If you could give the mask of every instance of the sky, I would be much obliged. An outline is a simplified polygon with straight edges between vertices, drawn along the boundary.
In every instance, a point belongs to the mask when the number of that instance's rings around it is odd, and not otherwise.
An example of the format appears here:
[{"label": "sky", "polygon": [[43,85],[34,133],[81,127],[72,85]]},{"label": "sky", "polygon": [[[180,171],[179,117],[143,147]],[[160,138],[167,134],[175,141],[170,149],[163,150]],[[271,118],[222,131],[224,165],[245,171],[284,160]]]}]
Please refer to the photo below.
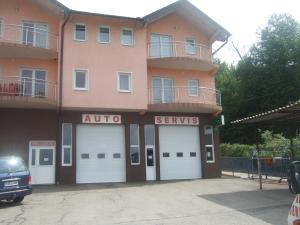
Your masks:
[{"label": "sky", "polygon": [[[188,0],[231,33],[232,35],[227,45],[218,52],[217,57],[229,63],[235,63],[239,60],[239,56],[233,47],[232,43],[236,46],[242,55],[246,54],[249,49],[257,40],[257,32],[266,26],[269,17],[275,13],[285,13],[289,14],[298,21],[300,21],[300,15],[299,11],[300,7],[300,0]],[[174,0],[58,0],[62,3],[72,9],[77,10],[132,17],[141,17],[176,1]],[[218,42],[212,47],[217,48],[218,46]]]}]

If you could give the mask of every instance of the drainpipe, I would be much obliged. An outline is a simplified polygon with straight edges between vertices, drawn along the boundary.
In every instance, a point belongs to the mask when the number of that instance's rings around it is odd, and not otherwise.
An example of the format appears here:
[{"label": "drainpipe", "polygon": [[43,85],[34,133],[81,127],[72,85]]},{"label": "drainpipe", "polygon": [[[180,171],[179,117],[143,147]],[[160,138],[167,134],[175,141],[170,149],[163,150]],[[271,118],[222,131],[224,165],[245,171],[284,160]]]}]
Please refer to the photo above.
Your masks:
[{"label": "drainpipe", "polygon": [[[62,106],[62,86],[63,76],[63,63],[64,43],[64,36],[65,26],[68,21],[70,17],[70,10],[65,10],[64,13],[64,21],[61,27],[60,46],[60,58],[59,83],[59,94],[58,103],[57,122],[57,140],[56,153],[57,153],[60,148],[61,150],[61,126],[62,120],[61,116]],[[59,171],[61,163],[58,163],[61,154],[56,154],[56,180],[56,184],[59,184],[60,179],[60,175]]]}]

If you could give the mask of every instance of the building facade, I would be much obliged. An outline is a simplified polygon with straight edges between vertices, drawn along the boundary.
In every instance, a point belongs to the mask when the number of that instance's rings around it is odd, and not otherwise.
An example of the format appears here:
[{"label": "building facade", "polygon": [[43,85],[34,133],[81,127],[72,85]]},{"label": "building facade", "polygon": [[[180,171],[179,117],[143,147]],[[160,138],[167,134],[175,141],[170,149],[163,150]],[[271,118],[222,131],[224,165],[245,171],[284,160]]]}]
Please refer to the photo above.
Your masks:
[{"label": "building facade", "polygon": [[221,95],[215,88],[215,75],[218,67],[212,61],[212,44],[216,41],[226,42],[230,34],[223,28],[186,0],[181,0],[141,18],[133,18],[92,13],[71,10],[54,0],[45,1],[39,0],[5,0],[0,3],[0,153],[18,155],[27,161],[35,184],[65,184],[187,179],[220,177],[220,168],[218,142],[218,135],[213,126],[213,118],[221,112]]}]

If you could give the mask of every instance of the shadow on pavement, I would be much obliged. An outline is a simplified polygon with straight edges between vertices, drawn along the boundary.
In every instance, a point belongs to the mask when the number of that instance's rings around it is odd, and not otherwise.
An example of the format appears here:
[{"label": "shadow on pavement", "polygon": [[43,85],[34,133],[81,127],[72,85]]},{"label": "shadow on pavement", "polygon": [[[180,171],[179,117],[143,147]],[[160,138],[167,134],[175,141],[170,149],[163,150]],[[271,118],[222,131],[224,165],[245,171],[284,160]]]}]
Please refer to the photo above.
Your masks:
[{"label": "shadow on pavement", "polygon": [[[202,195],[198,195],[198,197],[235,210],[274,225],[283,225],[287,224],[288,213],[292,204],[294,197],[287,189],[276,189],[278,190],[247,191],[227,193],[218,194]],[[243,221],[238,221],[242,224],[243,224]]]}]

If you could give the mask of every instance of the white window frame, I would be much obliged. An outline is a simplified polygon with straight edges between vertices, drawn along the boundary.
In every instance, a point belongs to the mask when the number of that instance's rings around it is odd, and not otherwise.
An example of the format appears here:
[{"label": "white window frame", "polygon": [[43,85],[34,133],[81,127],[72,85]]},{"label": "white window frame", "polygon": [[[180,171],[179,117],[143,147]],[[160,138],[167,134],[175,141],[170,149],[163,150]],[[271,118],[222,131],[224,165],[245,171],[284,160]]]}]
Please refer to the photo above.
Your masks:
[{"label": "white window frame", "polygon": [[4,35],[5,24],[4,23],[4,18],[2,17],[0,17],[0,22],[1,26],[0,27],[1,27],[0,32],[0,37],[1,39]]},{"label": "white window frame", "polygon": [[[48,97],[48,87],[49,83],[48,78],[48,71],[47,69],[39,68],[23,67],[21,67],[19,71],[20,82],[21,80],[21,83],[23,78],[22,75],[22,71],[25,70],[31,70],[32,72],[32,91],[31,96],[34,96],[35,98],[35,92],[36,76],[36,71],[44,71],[45,73],[45,96],[42,96],[46,98]],[[39,97],[38,95],[37,97]]]},{"label": "white window frame", "polygon": [[[73,136],[72,138],[73,132],[73,128],[72,123],[62,123],[62,158],[61,156],[62,160],[62,166],[72,166],[72,146]],[[64,145],[63,140],[64,135],[63,130],[64,130],[63,127],[65,124],[71,125],[71,141],[70,143],[72,144],[68,145]],[[64,163],[64,152],[65,148],[70,148],[70,163]]]},{"label": "white window frame", "polygon": [[[192,97],[200,96],[199,95],[199,80],[197,79],[189,79],[188,82],[188,95]],[[197,94],[191,94],[191,91],[190,93],[191,90],[189,89],[193,87],[190,85],[190,82],[195,82],[193,81],[197,81]]]},{"label": "white window frame", "polygon": [[[129,135],[131,135],[130,130],[130,125],[137,125],[138,131],[137,130],[138,138],[138,144],[136,145],[132,145],[130,142],[130,161],[131,165],[140,165],[141,161],[141,154],[140,139],[140,125],[138,124],[129,124]],[[139,162],[137,163],[132,163],[131,158],[131,147],[138,147],[139,151]],[[131,137],[128,138],[131,139]]]},{"label": "white window frame", "polygon": [[[73,40],[80,42],[86,42],[88,39],[88,28],[86,23],[82,23],[79,22],[75,23],[74,22],[73,29]],[[77,39],[76,36],[76,25],[81,25],[85,26],[85,37],[84,41],[83,39]]]},{"label": "white window frame", "polygon": [[[99,25],[98,28],[98,37],[97,39],[99,43],[103,44],[107,44],[111,43],[111,36],[112,38],[111,31],[111,27],[106,25]],[[101,28],[108,28],[109,30],[109,40],[108,42],[102,41],[101,40],[101,36],[100,34]]]},{"label": "white window frame", "polygon": [[[215,163],[215,156],[214,141],[214,133],[213,126],[211,125],[208,125],[204,126],[204,135],[206,135],[206,128],[211,127],[212,131],[212,144],[210,145],[211,144],[207,144],[205,143],[205,150],[206,156],[205,154],[206,160],[206,162],[209,163]],[[213,160],[207,160],[207,154],[206,147],[211,147],[212,149],[212,154]],[[204,140],[205,141],[205,137]]]},{"label": "white window frame", "polygon": [[[117,74],[117,86],[118,92],[127,93],[131,93],[132,91],[132,76],[133,78],[132,74],[133,74],[132,72],[118,71]],[[120,75],[123,75],[126,74],[129,76],[129,90],[124,90],[120,89]]]},{"label": "white window frame", "polygon": [[49,24],[45,22],[39,22],[27,20],[23,20],[22,23],[22,29],[20,33],[21,33],[21,37],[20,38],[22,39],[20,39],[22,43],[24,42],[23,37],[23,27],[25,27],[24,23],[29,23],[33,24],[34,30],[33,41],[32,45],[35,47],[37,46],[36,37],[37,28],[35,27],[39,24],[42,25],[46,25],[47,29],[46,41],[46,45],[45,47],[41,47],[41,48],[45,48],[48,49],[49,47],[49,33],[50,35],[49,28]]},{"label": "white window frame", "polygon": [[[197,53],[197,43],[195,38],[191,37],[186,37],[185,40],[186,44],[185,49],[186,54],[189,55],[196,55]],[[188,41],[193,41],[195,46],[195,52],[189,52],[188,49]]]},{"label": "white window frame", "polygon": [[[121,31],[121,44],[124,46],[134,46],[135,42],[134,34],[134,30],[131,28],[123,27]],[[132,43],[130,44],[124,43],[123,40],[123,31],[126,30],[133,32],[132,33]]]},{"label": "white window frame", "polygon": [[[74,69],[73,70],[73,90],[82,91],[88,91],[89,89],[89,73],[88,69],[84,69],[76,68]],[[85,77],[86,87],[84,88],[77,88],[76,85],[76,72],[85,72]]]}]

